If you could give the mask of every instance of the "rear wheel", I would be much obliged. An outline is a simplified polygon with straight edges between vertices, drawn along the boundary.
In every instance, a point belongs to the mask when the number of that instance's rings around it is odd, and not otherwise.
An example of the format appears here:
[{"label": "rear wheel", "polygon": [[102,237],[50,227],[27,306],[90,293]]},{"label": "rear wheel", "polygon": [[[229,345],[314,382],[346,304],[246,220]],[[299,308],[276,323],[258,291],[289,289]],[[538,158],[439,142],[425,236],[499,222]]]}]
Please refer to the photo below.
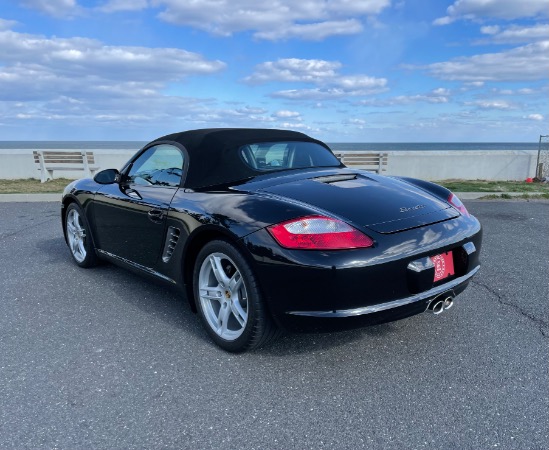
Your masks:
[{"label": "rear wheel", "polygon": [[72,203],[68,206],[65,220],[66,230],[66,240],[73,258],[80,267],[90,267],[96,265],[97,259],[91,237],[90,230],[82,209],[76,203]]},{"label": "rear wheel", "polygon": [[207,331],[217,345],[228,351],[239,352],[258,347],[265,344],[278,335],[277,329],[265,306],[255,277],[248,263],[238,250],[231,244],[225,241],[216,240],[209,243],[200,251],[194,268],[193,285],[195,298],[199,313]]}]

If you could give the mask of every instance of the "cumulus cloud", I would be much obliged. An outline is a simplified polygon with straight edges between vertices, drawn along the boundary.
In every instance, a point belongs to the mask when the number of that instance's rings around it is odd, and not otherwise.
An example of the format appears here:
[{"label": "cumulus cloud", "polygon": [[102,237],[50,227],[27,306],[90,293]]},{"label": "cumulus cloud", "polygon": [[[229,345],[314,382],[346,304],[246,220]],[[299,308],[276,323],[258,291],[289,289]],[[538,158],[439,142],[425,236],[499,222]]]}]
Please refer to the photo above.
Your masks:
[{"label": "cumulus cloud", "polygon": [[408,66],[408,68],[416,69],[420,68],[427,69],[429,73],[438,78],[450,80],[481,82],[492,81],[508,81],[541,80],[546,79],[549,71],[549,40],[534,43],[498,53],[490,53],[458,58],[445,62],[435,63],[420,67]]},{"label": "cumulus cloud", "polygon": [[529,17],[544,16],[549,15],[549,9],[547,0],[456,0],[452,5],[447,8],[447,16],[436,19],[433,23],[436,25],[446,25],[460,19],[476,20],[486,18],[493,18],[510,20]]},{"label": "cumulus cloud", "polygon": [[245,81],[251,84],[259,84],[273,81],[290,82],[306,82],[319,83],[325,80],[334,78],[337,74],[337,70],[341,68],[341,63],[336,61],[329,61],[313,59],[306,59],[288,58],[275,61],[270,61],[262,63],[255,67],[255,72],[250,76],[245,78]]},{"label": "cumulus cloud", "polygon": [[544,116],[540,114],[530,114],[524,118],[535,121],[542,121],[544,120]]},{"label": "cumulus cloud", "polygon": [[[78,89],[99,88],[104,85],[114,86],[118,83],[150,83],[152,87],[166,82],[179,80],[189,75],[216,73],[225,67],[224,62],[207,60],[202,55],[175,48],[154,48],[123,46],[108,46],[96,40],[84,38],[49,38],[42,36],[19,33],[9,30],[0,32],[0,73],[4,83],[36,79],[38,84],[50,81],[54,90],[63,89],[73,85]],[[21,94],[29,91],[25,88]]]},{"label": "cumulus cloud", "polygon": [[[165,92],[166,87],[189,76],[214,74],[224,69],[225,64],[182,49],[108,46],[97,40],[81,38],[52,38],[9,31],[0,31],[0,123],[19,128],[21,122],[37,124],[59,123],[65,128],[65,138],[78,138],[78,129],[98,127],[105,132],[126,133],[132,129],[136,136],[145,137],[149,126],[164,130],[215,126],[224,127],[244,127],[254,123],[267,127],[274,126],[279,119],[301,122],[301,117],[290,114],[274,117],[269,110],[259,106],[238,104],[233,107],[221,107],[216,99],[196,98],[186,95],[170,95]],[[179,90],[185,92],[183,83]]]},{"label": "cumulus cloud", "polygon": [[341,122],[345,125],[352,125],[357,128],[360,129],[364,129],[366,124],[367,124],[366,120],[358,118],[348,118]]},{"label": "cumulus cloud", "polygon": [[252,31],[257,39],[277,40],[292,38],[311,40],[321,40],[329,36],[357,33],[363,29],[358,17],[375,16],[390,5],[390,0],[362,0],[358,1],[342,0],[310,0],[303,2],[295,2],[291,0],[275,0],[271,2],[258,2],[254,0],[196,0],[192,1],[168,0],[151,0],[152,5],[162,9],[158,16],[163,20],[178,25],[190,26],[210,33],[227,36],[237,32]]},{"label": "cumulus cloud", "polygon": [[537,94],[542,93],[538,90],[537,90],[530,88],[522,88],[514,90],[512,89],[499,89],[493,88],[491,91],[492,93],[502,95],[509,95],[507,96],[516,95],[520,95],[518,96]]},{"label": "cumulus cloud", "polygon": [[363,29],[361,22],[355,19],[350,19],[342,21],[328,21],[316,23],[302,24],[291,24],[285,27],[262,31],[256,31],[255,37],[261,39],[275,41],[296,38],[313,41],[320,41],[330,36],[355,34],[360,33]]},{"label": "cumulus cloud", "polygon": [[288,119],[289,118],[295,118],[300,117],[300,113],[296,111],[284,110],[278,110],[280,111],[276,111],[273,115],[273,117],[280,118]]},{"label": "cumulus cloud", "polygon": [[477,41],[477,44],[493,43],[498,44],[513,44],[526,43],[538,41],[543,41],[549,39],[549,24],[537,24],[533,26],[520,26],[514,25],[502,30],[497,26],[491,26],[481,27],[481,33],[491,36],[490,38]]},{"label": "cumulus cloud", "polygon": [[64,17],[69,16],[76,11],[77,7],[76,0],[23,0],[22,4],[28,8],[35,9],[41,12],[54,17]]},{"label": "cumulus cloud", "polygon": [[470,102],[463,102],[467,106],[475,106],[481,109],[488,110],[492,109],[493,110],[505,110],[514,109],[515,107],[514,105],[506,101],[502,100],[478,100]]},{"label": "cumulus cloud", "polygon": [[281,90],[271,94],[272,97],[293,100],[322,100],[342,98],[348,96],[358,96],[381,92],[386,89],[387,80],[383,78],[377,78],[364,75],[340,75],[339,70],[342,66],[339,61],[311,60],[293,58],[267,62],[257,65],[254,73],[244,80],[250,84],[259,84],[271,82],[282,82],[305,83],[317,85],[311,88]]},{"label": "cumulus cloud", "polygon": [[373,99],[363,100],[357,103],[366,106],[382,107],[411,104],[419,102],[424,102],[434,104],[439,104],[448,103],[450,98],[451,92],[445,88],[437,88],[425,94],[403,95],[382,99]]}]

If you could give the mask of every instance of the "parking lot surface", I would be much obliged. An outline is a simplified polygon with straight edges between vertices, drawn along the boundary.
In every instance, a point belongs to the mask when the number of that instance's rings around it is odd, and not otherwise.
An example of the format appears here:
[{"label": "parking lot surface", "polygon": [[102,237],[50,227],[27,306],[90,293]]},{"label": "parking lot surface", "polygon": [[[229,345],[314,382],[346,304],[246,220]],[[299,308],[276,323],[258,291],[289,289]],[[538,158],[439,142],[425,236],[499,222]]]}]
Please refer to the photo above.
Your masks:
[{"label": "parking lot surface", "polygon": [[227,354],[213,345],[190,308],[176,294],[108,263],[93,269],[79,269],[72,261],[62,237],[57,203],[0,203],[0,448],[119,449],[144,448],[226,448],[253,449],[322,448],[545,449],[549,447],[549,280],[549,202],[506,201],[502,202],[470,201],[466,206],[485,226],[481,271],[452,309],[437,317],[427,313],[397,322],[343,333],[306,335],[288,334],[267,348],[240,355]]}]

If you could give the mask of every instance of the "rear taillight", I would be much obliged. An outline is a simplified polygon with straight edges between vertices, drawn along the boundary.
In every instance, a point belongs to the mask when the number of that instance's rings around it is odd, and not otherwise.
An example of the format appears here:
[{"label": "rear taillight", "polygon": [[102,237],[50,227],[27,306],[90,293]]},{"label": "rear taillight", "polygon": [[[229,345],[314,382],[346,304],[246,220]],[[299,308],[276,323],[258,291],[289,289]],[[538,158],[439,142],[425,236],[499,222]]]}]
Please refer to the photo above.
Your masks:
[{"label": "rear taillight", "polygon": [[448,202],[453,206],[463,215],[467,217],[471,216],[470,215],[467,210],[463,203],[461,201],[455,194],[451,193],[450,194],[448,198]]},{"label": "rear taillight", "polygon": [[335,250],[372,247],[374,243],[372,239],[344,222],[336,219],[322,216],[309,216],[295,219],[274,225],[267,228],[270,233],[279,244],[283,247],[293,249],[326,250]]}]

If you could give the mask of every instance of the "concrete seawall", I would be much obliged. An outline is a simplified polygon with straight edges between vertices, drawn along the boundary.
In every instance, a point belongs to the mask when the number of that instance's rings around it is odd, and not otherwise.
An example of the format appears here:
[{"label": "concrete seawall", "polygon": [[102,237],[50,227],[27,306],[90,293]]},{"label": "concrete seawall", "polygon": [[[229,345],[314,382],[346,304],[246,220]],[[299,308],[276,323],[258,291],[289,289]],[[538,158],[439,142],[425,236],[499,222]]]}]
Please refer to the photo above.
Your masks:
[{"label": "concrete seawall", "polygon": [[[455,178],[472,180],[477,179],[500,180],[522,180],[535,175],[537,156],[537,151],[528,150],[512,151],[507,150],[473,151],[468,150],[460,151],[389,151],[387,170],[384,174],[406,176],[430,180],[438,180]],[[0,153],[0,179],[40,178],[40,172],[33,158],[32,150],[16,150],[2,149]],[[135,152],[127,150],[86,149],[94,152],[96,164],[102,169],[111,168],[121,168],[124,164]],[[54,173],[54,178],[81,178],[83,171],[59,171]]]}]

